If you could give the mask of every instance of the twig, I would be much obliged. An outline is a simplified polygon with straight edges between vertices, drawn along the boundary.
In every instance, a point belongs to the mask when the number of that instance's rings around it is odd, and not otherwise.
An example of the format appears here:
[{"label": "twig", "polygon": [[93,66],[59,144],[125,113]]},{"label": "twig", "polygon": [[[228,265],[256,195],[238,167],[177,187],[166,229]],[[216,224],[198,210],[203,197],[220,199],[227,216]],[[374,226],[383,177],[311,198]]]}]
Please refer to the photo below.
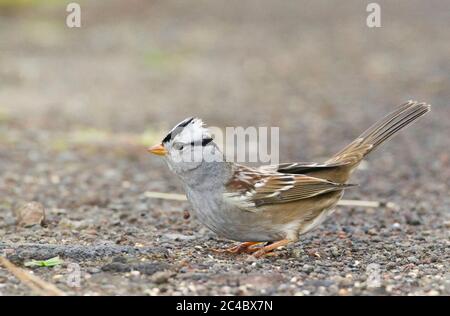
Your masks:
[{"label": "twig", "polygon": [[356,200],[355,200],[340,200],[337,204],[337,205],[344,206],[357,206],[362,207],[377,208],[381,206],[381,203],[377,201]]},{"label": "twig", "polygon": [[[341,200],[336,204],[340,206],[359,207],[364,207],[373,208],[386,207],[390,209],[395,209],[396,205],[390,201],[386,203],[377,201],[355,200]],[[144,193],[145,197],[150,198],[154,198],[167,200],[186,201],[187,199],[184,194],[170,193],[148,191]]]},{"label": "twig", "polygon": [[381,208],[385,207],[385,208],[393,210],[397,210],[399,209],[398,205],[392,202],[373,201],[359,200],[340,200],[337,204],[337,205],[344,206],[350,206],[348,207],[355,206],[360,207],[377,208]]},{"label": "twig", "polygon": [[66,296],[66,293],[62,291],[52,284],[43,280],[37,276],[32,274],[28,271],[23,269],[16,266],[4,257],[0,257],[0,263],[12,274],[21,281],[38,295],[47,296]]},{"label": "twig", "polygon": [[184,194],[170,193],[156,192],[150,191],[148,191],[144,193],[145,197],[150,198],[154,198],[168,200],[187,201],[187,199],[185,195]]}]

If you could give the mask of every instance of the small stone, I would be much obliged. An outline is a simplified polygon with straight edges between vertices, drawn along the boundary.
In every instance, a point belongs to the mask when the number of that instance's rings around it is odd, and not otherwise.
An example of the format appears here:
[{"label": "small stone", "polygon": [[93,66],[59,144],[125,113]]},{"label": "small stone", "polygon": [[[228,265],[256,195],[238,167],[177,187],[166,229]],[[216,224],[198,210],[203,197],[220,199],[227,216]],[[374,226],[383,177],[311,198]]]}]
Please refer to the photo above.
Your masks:
[{"label": "small stone", "polygon": [[158,272],[167,271],[168,265],[164,264],[165,263],[153,262],[149,262],[147,263],[140,263],[136,265],[133,266],[133,270],[137,270],[143,274],[150,275],[152,275]]},{"label": "small stone", "polygon": [[370,229],[366,232],[370,235],[374,236],[378,234],[378,231],[374,228],[372,228]]},{"label": "small stone", "polygon": [[439,291],[435,290],[432,290],[428,292],[427,295],[432,296],[438,296],[440,295]]},{"label": "small stone", "polygon": [[52,277],[53,281],[58,282],[60,282],[63,278],[64,276],[61,274],[57,274]]},{"label": "small stone", "polygon": [[123,264],[127,263],[127,258],[123,256],[117,256],[113,258],[112,261],[112,262],[119,263],[125,263]]},{"label": "small stone", "polygon": [[347,296],[348,294],[348,290],[343,288],[338,291],[338,295],[343,296]]},{"label": "small stone", "polygon": [[395,262],[389,262],[388,264],[387,262],[386,268],[389,270],[393,269],[398,266],[397,265]]},{"label": "small stone", "polygon": [[412,213],[408,213],[410,214],[405,215],[406,222],[408,225],[417,226],[422,224],[422,221],[416,214]]},{"label": "small stone", "polygon": [[100,273],[101,271],[101,269],[94,267],[90,268],[88,268],[87,271],[88,273],[93,274]]},{"label": "small stone", "polygon": [[17,224],[23,227],[31,227],[37,225],[42,225],[45,220],[45,210],[42,204],[35,202],[30,202],[23,205],[14,211],[17,219]]},{"label": "small stone", "polygon": [[306,264],[302,266],[304,267],[303,268],[302,270],[307,273],[311,273],[314,269],[314,267],[310,265]]},{"label": "small stone", "polygon": [[159,284],[167,283],[170,278],[173,274],[173,272],[171,271],[161,271],[154,273],[151,277],[152,282]]},{"label": "small stone", "polygon": [[331,252],[334,257],[338,257],[340,254],[337,247],[333,246],[332,248],[331,246]]},{"label": "small stone", "polygon": [[296,248],[292,250],[292,256],[296,258],[301,258],[304,253],[304,252],[302,249],[298,249]]},{"label": "small stone", "polygon": [[122,263],[118,262],[112,262],[101,267],[102,271],[107,272],[127,272],[131,271],[131,267],[127,264]]},{"label": "small stone", "polygon": [[400,230],[401,229],[401,225],[400,224],[396,222],[397,223],[392,224],[392,228],[396,230]]},{"label": "small stone", "polygon": [[154,296],[158,295],[160,293],[160,289],[156,287],[157,288],[153,288],[144,290],[144,293],[145,295]]}]

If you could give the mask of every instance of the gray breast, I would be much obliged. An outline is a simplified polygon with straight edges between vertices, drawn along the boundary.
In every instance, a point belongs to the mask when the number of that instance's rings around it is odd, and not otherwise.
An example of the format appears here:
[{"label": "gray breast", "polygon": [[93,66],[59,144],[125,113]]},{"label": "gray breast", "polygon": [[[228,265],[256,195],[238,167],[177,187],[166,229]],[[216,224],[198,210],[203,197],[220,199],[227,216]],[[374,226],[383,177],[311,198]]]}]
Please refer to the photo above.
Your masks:
[{"label": "gray breast", "polygon": [[200,222],[220,236],[231,240],[240,241],[271,241],[285,239],[285,232],[274,227],[272,223],[266,221],[256,213],[242,210],[238,208],[234,205],[230,204],[223,200],[222,194],[218,195],[210,192],[206,195],[191,189],[187,188],[187,194],[193,208],[194,213]]}]

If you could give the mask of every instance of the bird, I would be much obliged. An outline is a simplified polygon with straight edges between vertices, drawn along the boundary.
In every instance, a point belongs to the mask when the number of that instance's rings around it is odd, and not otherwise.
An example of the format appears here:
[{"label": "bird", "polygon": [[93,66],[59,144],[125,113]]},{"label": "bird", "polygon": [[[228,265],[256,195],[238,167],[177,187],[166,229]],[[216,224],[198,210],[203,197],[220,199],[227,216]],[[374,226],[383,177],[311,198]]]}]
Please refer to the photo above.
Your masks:
[{"label": "bird", "polygon": [[316,228],[333,213],[345,190],[356,186],[348,182],[352,173],[366,156],[399,131],[430,111],[431,105],[410,100],[397,107],[365,131],[353,141],[329,159],[321,163],[299,162],[250,167],[227,160],[201,119],[196,117],[189,117],[179,123],[163,138],[162,142],[147,149],[151,153],[163,157],[170,170],[180,179],[195,216],[201,223],[221,237],[241,243],[224,249],[214,249],[217,251],[236,254],[246,253],[259,257],[274,254],[274,250],[299,240],[300,236]]}]

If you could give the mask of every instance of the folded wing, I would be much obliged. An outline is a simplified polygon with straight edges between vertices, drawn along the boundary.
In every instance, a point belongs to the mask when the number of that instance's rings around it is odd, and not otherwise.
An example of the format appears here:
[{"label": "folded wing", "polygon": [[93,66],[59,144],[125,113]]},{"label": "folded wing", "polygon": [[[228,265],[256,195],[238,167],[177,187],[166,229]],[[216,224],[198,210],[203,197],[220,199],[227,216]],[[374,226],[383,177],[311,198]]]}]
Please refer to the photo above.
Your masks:
[{"label": "folded wing", "polygon": [[310,198],[331,192],[344,190],[355,185],[336,183],[322,179],[300,174],[285,174],[277,172],[264,171],[252,169],[240,166],[235,171],[231,179],[226,186],[227,190],[223,196],[229,200],[239,206],[251,211],[257,211],[260,206],[272,204],[287,203]]}]

